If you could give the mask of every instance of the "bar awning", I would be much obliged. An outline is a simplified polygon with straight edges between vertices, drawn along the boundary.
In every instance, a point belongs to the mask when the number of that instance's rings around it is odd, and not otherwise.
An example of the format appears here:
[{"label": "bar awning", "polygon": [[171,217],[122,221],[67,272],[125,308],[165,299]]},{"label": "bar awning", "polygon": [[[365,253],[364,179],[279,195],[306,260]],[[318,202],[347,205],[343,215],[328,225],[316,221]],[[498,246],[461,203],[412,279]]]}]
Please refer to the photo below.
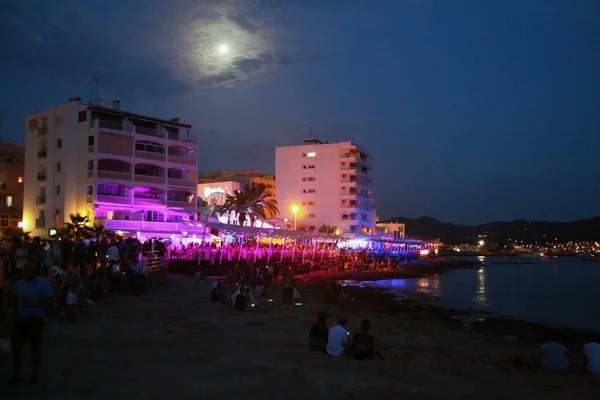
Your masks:
[{"label": "bar awning", "polygon": [[345,241],[348,239],[342,236],[316,232],[295,231],[276,228],[265,228],[245,226],[226,224],[208,221],[206,224],[209,228],[215,229],[224,234],[237,237],[244,236],[260,236],[262,237],[283,239],[304,241],[309,240],[316,240],[322,242],[334,242]]}]

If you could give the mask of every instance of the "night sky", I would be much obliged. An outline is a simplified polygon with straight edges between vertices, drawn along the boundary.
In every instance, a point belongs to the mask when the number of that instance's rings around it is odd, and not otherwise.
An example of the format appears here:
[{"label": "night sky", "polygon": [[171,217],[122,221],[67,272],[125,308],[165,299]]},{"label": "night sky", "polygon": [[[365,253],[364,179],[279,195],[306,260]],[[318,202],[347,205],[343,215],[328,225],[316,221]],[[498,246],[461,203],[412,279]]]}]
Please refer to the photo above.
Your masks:
[{"label": "night sky", "polygon": [[[429,215],[448,222],[472,223],[523,218],[542,220],[570,220],[600,215],[600,191],[600,3],[596,0],[436,1],[272,0],[202,1],[180,0],[63,0],[53,1],[1,0],[0,5],[0,107],[4,112],[4,139],[23,144],[25,114],[65,102],[70,95],[89,100],[94,78],[100,78],[100,96],[108,106],[113,99],[121,100],[122,109],[167,118],[178,117],[192,124],[200,142],[199,170],[257,170],[273,174],[275,145],[302,143],[311,125],[316,137],[331,141],[351,140],[369,149],[375,159],[375,187],[380,217]],[[218,51],[221,45],[228,46],[225,55]]]}]

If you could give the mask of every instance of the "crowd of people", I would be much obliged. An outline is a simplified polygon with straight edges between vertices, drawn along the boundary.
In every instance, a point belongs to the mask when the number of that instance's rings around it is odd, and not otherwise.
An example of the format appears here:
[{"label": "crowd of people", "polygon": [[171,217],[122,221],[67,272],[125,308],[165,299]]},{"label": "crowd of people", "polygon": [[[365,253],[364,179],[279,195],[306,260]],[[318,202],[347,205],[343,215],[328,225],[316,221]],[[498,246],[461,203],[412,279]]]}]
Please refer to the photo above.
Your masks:
[{"label": "crowd of people", "polygon": [[134,239],[90,241],[82,240],[53,242],[35,237],[31,243],[14,241],[10,250],[8,261],[8,275],[0,287],[0,339],[9,338],[13,361],[13,375],[9,383],[19,383],[23,354],[26,343],[30,345],[33,365],[31,382],[36,384],[41,361],[41,344],[43,330],[49,320],[59,319],[64,315],[67,322],[76,322],[78,314],[84,312],[85,306],[94,304],[96,300],[107,295],[116,296],[125,291],[130,291],[134,296],[138,296],[143,292],[147,267],[164,258],[164,246],[159,242],[149,241],[142,243]]},{"label": "crowd of people", "polygon": [[213,242],[204,243],[192,241],[187,243],[172,244],[168,248],[168,258],[192,260],[212,264],[230,263],[239,261],[254,262],[271,262],[287,260],[307,260],[318,262],[334,259],[344,256],[354,256],[365,253],[372,261],[369,267],[378,268],[389,265],[391,260],[407,260],[418,258],[420,253],[418,248],[414,248],[392,252],[383,250],[378,251],[366,248],[338,248],[335,243],[321,243],[314,245],[306,243],[293,245],[294,243],[278,244],[256,243],[251,241],[244,244],[235,243],[220,245]]}]

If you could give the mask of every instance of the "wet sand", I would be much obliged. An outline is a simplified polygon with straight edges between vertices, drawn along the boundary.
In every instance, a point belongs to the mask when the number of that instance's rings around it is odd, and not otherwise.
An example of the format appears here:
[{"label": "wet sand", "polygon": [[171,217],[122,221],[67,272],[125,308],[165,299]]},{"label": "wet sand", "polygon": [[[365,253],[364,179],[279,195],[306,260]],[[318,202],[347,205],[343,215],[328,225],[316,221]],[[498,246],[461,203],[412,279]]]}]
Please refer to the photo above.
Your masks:
[{"label": "wet sand", "polygon": [[[598,399],[600,379],[577,371],[562,375],[546,373],[537,368],[519,369],[513,365],[513,359],[538,348],[534,343],[476,331],[420,305],[390,301],[389,297],[368,289],[354,288],[350,294],[351,301],[346,308],[323,304],[323,280],[298,283],[304,305],[290,310],[279,308],[280,290],[273,291],[275,301],[267,313],[234,311],[230,306],[209,304],[208,297],[211,286],[205,282],[196,283],[186,276],[170,275],[171,287],[161,287],[139,298],[123,296],[101,300],[88,315],[72,325],[52,324],[45,333],[44,361],[40,384],[34,387],[25,382],[16,387],[0,387],[0,399],[186,399],[201,398],[224,399],[391,399]],[[348,318],[350,330],[355,332],[362,318],[369,318],[374,330],[385,346],[386,361],[377,360],[357,362],[344,357],[333,358],[306,350],[308,332],[318,311],[326,311],[333,321],[340,317]],[[10,364],[4,363],[0,368],[0,377],[8,380]]]}]

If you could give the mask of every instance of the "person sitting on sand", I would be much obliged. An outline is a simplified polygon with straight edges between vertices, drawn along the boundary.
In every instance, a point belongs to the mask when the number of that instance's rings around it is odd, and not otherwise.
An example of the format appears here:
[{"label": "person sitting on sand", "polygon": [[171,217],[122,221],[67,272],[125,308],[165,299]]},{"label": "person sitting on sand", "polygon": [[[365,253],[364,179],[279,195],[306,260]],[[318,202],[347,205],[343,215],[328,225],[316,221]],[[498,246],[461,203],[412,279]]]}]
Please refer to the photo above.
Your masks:
[{"label": "person sitting on sand", "polygon": [[341,318],[338,323],[338,324],[329,329],[328,338],[326,349],[327,353],[333,356],[339,356],[347,352],[348,345],[349,339],[349,332],[344,328],[347,324],[347,319]]},{"label": "person sitting on sand", "polygon": [[376,356],[383,360],[385,359],[384,355],[378,350],[379,346],[374,335],[369,332],[370,328],[370,324],[369,320],[365,319],[361,321],[361,332],[355,333],[350,350],[351,355],[357,360],[361,360],[372,359]]},{"label": "person sitting on sand", "polygon": [[246,310],[248,303],[247,298],[245,294],[245,292],[237,291],[235,296],[234,299],[234,306],[237,310],[242,311]]},{"label": "person sitting on sand", "polygon": [[221,300],[221,296],[220,296],[222,289],[222,284],[219,280],[216,285],[216,286],[213,287],[211,291],[211,302],[216,303],[217,303]]},{"label": "person sitting on sand", "polygon": [[584,345],[585,363],[586,370],[590,373],[595,374],[600,374],[600,344],[595,342],[591,342]]},{"label": "person sitting on sand", "polygon": [[313,326],[310,331],[309,336],[309,349],[325,353],[328,340],[329,330],[327,324],[327,315],[321,311],[318,315],[317,322]]},{"label": "person sitting on sand", "polygon": [[555,341],[542,344],[543,363],[543,367],[546,371],[555,372],[566,372],[568,365],[568,351],[566,347],[559,343]]}]

